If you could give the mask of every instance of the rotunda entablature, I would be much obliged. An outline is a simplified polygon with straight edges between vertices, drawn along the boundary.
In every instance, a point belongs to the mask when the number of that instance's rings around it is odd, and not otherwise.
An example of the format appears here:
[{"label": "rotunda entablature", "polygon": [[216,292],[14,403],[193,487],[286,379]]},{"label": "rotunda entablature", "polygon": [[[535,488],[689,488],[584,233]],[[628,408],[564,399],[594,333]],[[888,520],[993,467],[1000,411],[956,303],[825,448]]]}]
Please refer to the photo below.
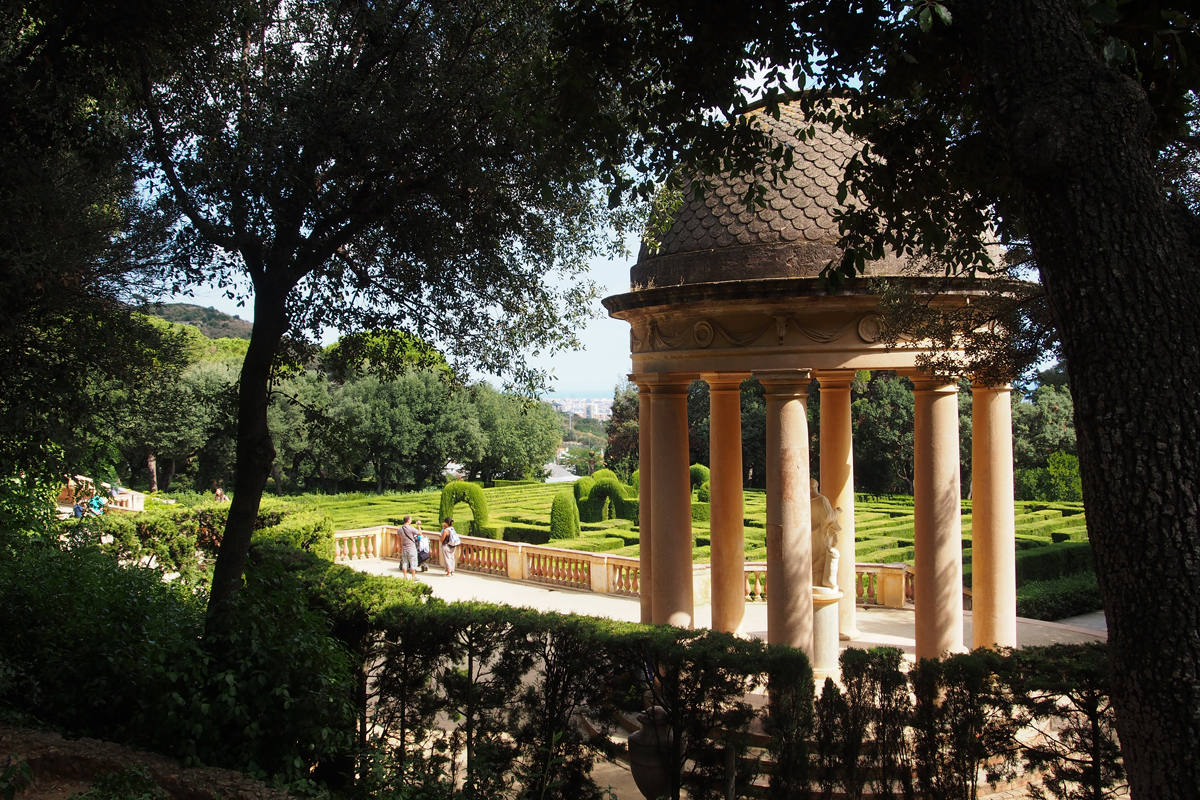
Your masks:
[{"label": "rotunda entablature", "polygon": [[[816,278],[777,279],[718,282],[646,289],[606,298],[604,303],[611,316],[629,322],[634,373],[693,373],[764,370],[785,367],[816,369],[892,369],[907,372],[916,370],[918,358],[931,348],[907,340],[902,347],[890,346],[884,340],[879,298],[863,279],[850,281],[833,293],[819,286]],[[911,278],[907,280],[917,292],[928,287],[933,305],[957,306],[988,290],[977,281]]]}]

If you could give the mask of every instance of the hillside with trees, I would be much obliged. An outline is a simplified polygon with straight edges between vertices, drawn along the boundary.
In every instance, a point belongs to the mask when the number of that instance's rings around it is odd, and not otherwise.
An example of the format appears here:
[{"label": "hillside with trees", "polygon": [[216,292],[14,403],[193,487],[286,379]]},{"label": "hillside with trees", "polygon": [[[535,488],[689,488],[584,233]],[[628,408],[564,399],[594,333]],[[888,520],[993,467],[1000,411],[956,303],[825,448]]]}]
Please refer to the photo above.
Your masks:
[{"label": "hillside with trees", "polygon": [[210,307],[203,307],[182,303],[159,303],[145,309],[146,313],[171,322],[188,325],[195,327],[205,336],[211,339],[227,338],[250,339],[253,325],[236,315],[229,315]]}]

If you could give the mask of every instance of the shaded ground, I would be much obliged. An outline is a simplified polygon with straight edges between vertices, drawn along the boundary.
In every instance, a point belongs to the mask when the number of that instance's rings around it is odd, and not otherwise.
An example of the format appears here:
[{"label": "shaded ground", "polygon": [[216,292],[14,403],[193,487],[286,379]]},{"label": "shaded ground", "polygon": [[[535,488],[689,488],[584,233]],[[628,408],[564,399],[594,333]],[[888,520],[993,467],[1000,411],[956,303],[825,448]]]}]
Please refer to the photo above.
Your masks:
[{"label": "shaded ground", "polygon": [[289,796],[284,792],[272,789],[235,771],[215,768],[183,768],[176,760],[160,755],[136,751],[126,746],[91,739],[65,740],[58,734],[0,726],[0,770],[6,762],[4,757],[13,754],[30,765],[34,784],[17,795],[20,800],[64,800],[72,794],[85,791],[95,779],[103,775],[134,767],[144,769],[173,800],[283,800]]}]

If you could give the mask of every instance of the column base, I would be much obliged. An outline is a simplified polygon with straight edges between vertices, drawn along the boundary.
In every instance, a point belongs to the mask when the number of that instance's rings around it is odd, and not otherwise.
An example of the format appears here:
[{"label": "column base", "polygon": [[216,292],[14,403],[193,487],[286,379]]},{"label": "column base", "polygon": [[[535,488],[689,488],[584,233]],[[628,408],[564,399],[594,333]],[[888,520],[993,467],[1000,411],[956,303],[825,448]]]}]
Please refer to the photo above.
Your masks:
[{"label": "column base", "polygon": [[813,657],[812,664],[815,680],[822,681],[827,677],[832,677],[836,680],[839,674],[838,660],[840,652],[838,631],[839,623],[839,611],[838,604],[843,594],[839,591],[834,593],[813,593]]},{"label": "column base", "polygon": [[844,631],[839,633],[839,640],[844,641],[853,641],[861,638],[862,632],[856,628],[849,631]]}]

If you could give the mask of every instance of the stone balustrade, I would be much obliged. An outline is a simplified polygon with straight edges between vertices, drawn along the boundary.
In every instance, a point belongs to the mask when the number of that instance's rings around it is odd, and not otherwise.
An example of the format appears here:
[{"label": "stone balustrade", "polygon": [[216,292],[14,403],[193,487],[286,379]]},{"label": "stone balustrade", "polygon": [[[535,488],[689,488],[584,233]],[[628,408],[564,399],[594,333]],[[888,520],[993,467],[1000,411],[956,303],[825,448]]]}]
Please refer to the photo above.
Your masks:
[{"label": "stone balustrade", "polygon": [[[857,605],[875,605],[900,608],[913,601],[913,568],[903,563],[890,564],[858,563],[855,567],[856,573],[855,584]],[[767,587],[766,562],[747,562],[744,570],[745,580],[744,593],[747,602],[765,602],[768,596]]]},{"label": "stone balustrade", "polygon": [[[457,563],[459,570],[626,597],[641,597],[640,559],[630,557],[475,537],[463,536]],[[913,602],[915,582],[913,567],[902,563],[888,564],[860,563],[856,565],[856,600],[858,604],[901,608]],[[399,527],[383,525],[372,528],[340,531],[335,534],[336,562],[343,563],[366,559],[399,557]],[[746,562],[744,570],[744,593],[747,602],[765,602],[767,598],[766,562]],[[697,605],[708,604],[710,597],[709,564],[694,564],[693,569],[694,598]],[[436,533],[430,537],[432,558],[435,562],[439,559],[440,543]],[[964,607],[969,608],[970,590],[964,590]]]}]

